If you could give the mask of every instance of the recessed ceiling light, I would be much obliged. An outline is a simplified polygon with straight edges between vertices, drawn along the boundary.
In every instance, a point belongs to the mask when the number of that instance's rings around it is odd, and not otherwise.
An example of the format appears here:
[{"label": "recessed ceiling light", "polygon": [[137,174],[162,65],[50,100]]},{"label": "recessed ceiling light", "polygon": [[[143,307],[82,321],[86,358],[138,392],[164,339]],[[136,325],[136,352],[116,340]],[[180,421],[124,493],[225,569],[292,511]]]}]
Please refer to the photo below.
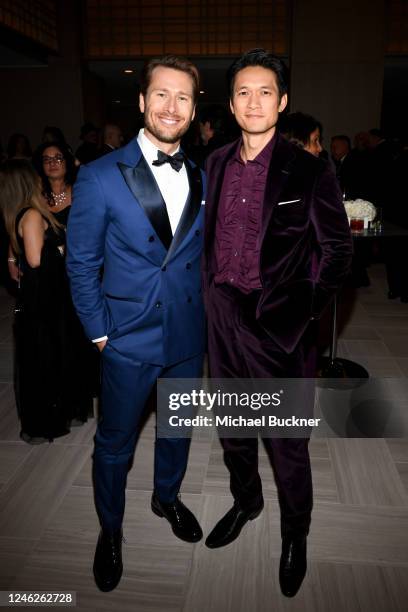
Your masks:
[{"label": "recessed ceiling light", "polygon": [[204,94],[206,92],[204,90],[200,90],[199,92],[200,94]]},{"label": "recessed ceiling light", "polygon": [[134,72],[133,69],[124,69],[124,73],[127,74],[132,74]]},{"label": "recessed ceiling light", "polygon": [[113,102],[117,104],[120,104],[121,101],[119,100],[114,100]]}]

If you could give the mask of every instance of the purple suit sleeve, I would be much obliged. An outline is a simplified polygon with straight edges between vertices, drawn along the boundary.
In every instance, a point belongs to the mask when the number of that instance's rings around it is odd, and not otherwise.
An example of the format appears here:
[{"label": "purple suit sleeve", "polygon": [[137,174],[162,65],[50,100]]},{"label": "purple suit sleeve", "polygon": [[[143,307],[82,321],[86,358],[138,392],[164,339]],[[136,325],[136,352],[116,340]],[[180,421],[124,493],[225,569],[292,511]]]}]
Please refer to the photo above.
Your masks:
[{"label": "purple suit sleeve", "polygon": [[312,204],[311,217],[317,239],[321,252],[315,285],[312,309],[312,315],[315,319],[320,317],[324,309],[343,283],[350,270],[353,249],[350,230],[339,186],[335,176],[328,164],[317,181]]}]

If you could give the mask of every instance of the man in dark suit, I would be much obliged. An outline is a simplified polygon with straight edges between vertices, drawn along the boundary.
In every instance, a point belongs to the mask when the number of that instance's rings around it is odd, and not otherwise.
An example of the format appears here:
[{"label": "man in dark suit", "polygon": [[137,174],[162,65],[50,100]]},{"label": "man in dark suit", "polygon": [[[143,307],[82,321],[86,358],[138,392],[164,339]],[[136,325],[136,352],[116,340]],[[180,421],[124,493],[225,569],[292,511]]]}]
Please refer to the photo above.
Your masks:
[{"label": "man in dark suit", "polygon": [[123,144],[123,137],[121,129],[118,125],[112,124],[105,124],[102,131],[103,139],[103,143],[100,150],[100,156],[102,156],[112,152],[113,151],[120,148]]},{"label": "man in dark suit", "polygon": [[351,150],[351,142],[347,135],[334,135],[331,140],[331,154],[336,170],[336,175],[340,185],[341,190],[346,200],[363,197],[364,193],[364,173],[365,169],[360,161],[360,156],[354,154]]},{"label": "man in dark suit", "polygon": [[[216,151],[208,158],[204,271],[205,300],[208,317],[210,375],[217,378],[260,378],[313,376],[313,320],[319,317],[347,274],[352,253],[350,231],[336,178],[327,163],[302,150],[279,135],[275,129],[279,114],[287,105],[287,80],[285,68],[281,61],[260,48],[245,54],[232,65],[229,72],[231,109],[242,131],[241,139]],[[306,571],[306,539],[309,529],[312,506],[312,483],[307,439],[276,439],[264,439],[274,469],[281,511],[282,553],[280,567],[280,584],[284,595],[293,596],[299,588]],[[259,476],[257,439],[224,439],[222,441],[225,461],[230,473],[230,484],[235,504],[215,527],[206,540],[207,547],[213,548],[224,546],[236,538],[247,521],[257,517],[263,507],[262,484]]]},{"label": "man in dark suit", "polygon": [[[94,574],[97,585],[103,592],[116,588],[122,573],[121,547],[127,473],[138,435],[140,420],[147,400],[158,378],[193,378],[201,375],[204,340],[204,312],[202,302],[200,276],[203,215],[203,182],[200,170],[188,162],[179,150],[180,139],[187,130],[194,115],[199,86],[197,69],[188,61],[171,55],[148,62],[142,77],[140,101],[145,127],[129,144],[81,168],[75,188],[68,230],[67,270],[70,277],[73,301],[86,333],[100,349],[102,360],[102,415],[96,431],[93,469],[96,506],[102,527],[95,554]],[[168,520],[176,536],[188,542],[197,542],[203,535],[196,518],[177,497],[187,464],[189,440],[160,438],[156,440],[155,454],[154,490],[150,506],[155,514]]]}]

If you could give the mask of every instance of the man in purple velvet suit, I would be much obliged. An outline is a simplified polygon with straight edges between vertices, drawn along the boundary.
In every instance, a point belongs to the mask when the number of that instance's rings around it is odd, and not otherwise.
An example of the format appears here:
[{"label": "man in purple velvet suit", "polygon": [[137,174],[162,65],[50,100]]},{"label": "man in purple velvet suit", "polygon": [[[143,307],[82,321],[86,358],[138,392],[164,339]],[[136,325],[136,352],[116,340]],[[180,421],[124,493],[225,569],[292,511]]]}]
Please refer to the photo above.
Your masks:
[{"label": "man in purple velvet suit", "polygon": [[[318,318],[341,284],[349,269],[352,251],[350,232],[336,178],[326,163],[284,139],[275,129],[279,114],[287,105],[287,70],[280,60],[260,48],[245,54],[232,65],[229,72],[231,109],[242,131],[241,139],[214,152],[208,159],[204,269],[204,293],[208,317],[210,376],[218,378],[243,378],[314,377],[314,319]],[[307,439],[276,439],[264,439],[274,469],[281,512],[282,553],[280,565],[280,581],[282,592],[287,596],[296,595],[306,572],[306,538],[310,525],[312,505],[312,482]],[[217,524],[206,540],[206,545],[211,548],[225,546],[236,538],[247,521],[259,515],[263,508],[262,486],[258,471],[258,439],[224,439],[222,441],[225,461],[230,473],[230,485],[235,504]]]}]

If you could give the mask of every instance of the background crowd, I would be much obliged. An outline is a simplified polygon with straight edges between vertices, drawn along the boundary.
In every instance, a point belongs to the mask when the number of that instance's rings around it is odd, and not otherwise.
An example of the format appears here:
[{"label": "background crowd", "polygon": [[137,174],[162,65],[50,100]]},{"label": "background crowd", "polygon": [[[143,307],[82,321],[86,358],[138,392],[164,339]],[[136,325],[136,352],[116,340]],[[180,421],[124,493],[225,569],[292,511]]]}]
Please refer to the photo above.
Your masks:
[{"label": "background crowd", "polygon": [[[119,126],[109,123],[100,129],[88,121],[80,130],[81,145],[74,151],[58,127],[45,125],[41,142],[34,150],[25,134],[16,133],[11,136],[4,151],[0,146],[0,204],[2,212],[0,223],[0,282],[16,296],[15,337],[15,390],[23,440],[33,445],[69,433],[71,426],[83,424],[93,412],[93,399],[98,393],[98,353],[85,337],[72,305],[65,269],[65,232],[72,200],[72,190],[79,167],[122,146],[126,141]],[[378,128],[351,136],[343,134],[334,135],[329,143],[323,143],[323,127],[315,117],[299,112],[282,115],[278,128],[286,137],[313,155],[325,158],[336,174],[345,200],[361,198],[374,203],[381,219],[408,228],[408,210],[405,197],[405,176],[408,170],[408,147],[398,140],[388,140]],[[355,286],[366,286],[370,283],[367,268],[373,259],[382,260],[386,265],[390,299],[400,298],[402,302],[408,302],[408,281],[403,265],[406,254],[404,239],[356,242],[352,277],[349,282]],[[210,152],[237,138],[237,128],[228,111],[222,105],[210,105],[199,110],[197,119],[183,140],[183,151],[202,168]]]}]

